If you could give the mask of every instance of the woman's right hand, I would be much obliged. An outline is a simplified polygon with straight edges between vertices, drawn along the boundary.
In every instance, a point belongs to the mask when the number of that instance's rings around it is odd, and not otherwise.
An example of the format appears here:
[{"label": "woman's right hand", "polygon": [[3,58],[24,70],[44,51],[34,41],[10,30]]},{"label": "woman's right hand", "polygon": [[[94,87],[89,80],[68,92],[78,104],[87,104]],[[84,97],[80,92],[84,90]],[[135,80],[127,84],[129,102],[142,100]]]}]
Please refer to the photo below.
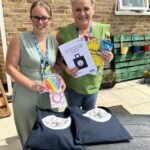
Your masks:
[{"label": "woman's right hand", "polygon": [[46,87],[44,82],[40,81],[34,81],[31,86],[31,90],[33,91],[37,91],[40,92],[44,91]]},{"label": "woman's right hand", "polygon": [[79,69],[77,67],[71,68],[66,67],[65,72],[69,75],[73,77],[75,77],[76,76]]}]

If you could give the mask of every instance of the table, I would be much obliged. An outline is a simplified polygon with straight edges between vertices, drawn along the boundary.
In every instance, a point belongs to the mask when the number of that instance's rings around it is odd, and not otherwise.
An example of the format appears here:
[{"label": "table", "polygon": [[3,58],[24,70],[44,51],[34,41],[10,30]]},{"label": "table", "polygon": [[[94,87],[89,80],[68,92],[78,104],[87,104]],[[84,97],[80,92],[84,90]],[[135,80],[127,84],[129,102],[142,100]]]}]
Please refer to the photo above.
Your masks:
[{"label": "table", "polygon": [[121,116],[117,116],[120,121],[130,134],[131,134],[133,138],[134,139],[129,142],[124,142],[109,144],[101,144],[97,145],[87,146],[87,150],[150,150],[150,115],[119,115]]}]

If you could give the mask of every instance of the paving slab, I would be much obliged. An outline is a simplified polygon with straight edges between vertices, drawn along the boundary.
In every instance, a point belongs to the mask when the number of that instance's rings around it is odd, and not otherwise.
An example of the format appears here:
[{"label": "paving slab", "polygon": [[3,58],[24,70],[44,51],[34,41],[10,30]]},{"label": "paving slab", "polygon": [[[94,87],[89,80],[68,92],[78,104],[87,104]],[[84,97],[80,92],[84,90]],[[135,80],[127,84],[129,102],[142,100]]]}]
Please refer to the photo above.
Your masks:
[{"label": "paving slab", "polygon": [[112,92],[113,94],[117,96],[120,100],[124,102],[128,102],[131,106],[138,105],[139,103],[139,105],[149,101],[150,97],[149,96],[144,94],[144,93],[139,91],[131,86],[127,87],[122,88],[124,89],[112,90]]},{"label": "paving slab", "polygon": [[[150,102],[146,103],[136,106],[133,106],[132,109],[132,114],[150,114]],[[144,108],[144,109],[143,110],[143,108]]]}]

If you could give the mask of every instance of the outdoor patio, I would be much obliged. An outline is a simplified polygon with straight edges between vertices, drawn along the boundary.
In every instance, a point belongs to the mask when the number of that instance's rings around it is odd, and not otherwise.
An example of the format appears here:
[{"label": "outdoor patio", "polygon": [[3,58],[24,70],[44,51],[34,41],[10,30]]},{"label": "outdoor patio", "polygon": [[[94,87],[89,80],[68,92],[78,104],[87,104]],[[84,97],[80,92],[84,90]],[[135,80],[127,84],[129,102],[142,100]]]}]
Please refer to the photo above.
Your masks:
[{"label": "outdoor patio", "polygon": [[[150,85],[144,84],[142,83],[142,79],[138,79],[140,80],[133,80],[119,83],[118,82],[114,88],[105,90],[101,90],[99,94],[97,106],[102,106],[109,107],[113,106],[122,105],[125,110],[132,114],[141,114],[143,117],[139,118],[143,119],[144,118],[146,122],[141,121],[141,123],[143,122],[144,124],[140,124],[139,122],[133,122],[133,124],[138,125],[140,129],[136,130],[132,130],[131,126],[127,126],[127,124],[132,124],[132,122],[129,123],[129,119],[123,119],[124,115],[121,118],[123,123],[127,128],[128,129],[135,134],[135,133],[139,136],[137,140],[137,138],[133,139],[131,143],[124,143],[122,144],[123,148],[123,150],[127,150],[133,146],[142,150],[141,143],[143,147],[143,149],[150,149],[150,145],[148,144],[150,141],[150,136],[147,136],[146,139],[145,143],[138,142],[140,141],[140,135],[143,140],[142,134],[147,133],[146,134],[150,132],[150,129],[148,123],[149,122],[146,117],[145,119],[144,114],[147,116],[149,114],[150,116]],[[0,150],[21,150],[21,146],[19,142],[14,122],[13,117],[12,103],[8,103],[11,110],[11,116],[6,118],[0,119],[0,127],[1,131],[0,136]],[[106,150],[110,150],[115,149],[121,150],[122,148],[118,145],[117,147],[113,144],[109,145],[111,146],[103,145],[101,147]],[[94,147],[88,147],[88,150],[98,150],[100,149],[96,146],[92,146]],[[127,120],[128,123],[126,123],[126,120]],[[142,133],[139,130],[143,131]]]}]

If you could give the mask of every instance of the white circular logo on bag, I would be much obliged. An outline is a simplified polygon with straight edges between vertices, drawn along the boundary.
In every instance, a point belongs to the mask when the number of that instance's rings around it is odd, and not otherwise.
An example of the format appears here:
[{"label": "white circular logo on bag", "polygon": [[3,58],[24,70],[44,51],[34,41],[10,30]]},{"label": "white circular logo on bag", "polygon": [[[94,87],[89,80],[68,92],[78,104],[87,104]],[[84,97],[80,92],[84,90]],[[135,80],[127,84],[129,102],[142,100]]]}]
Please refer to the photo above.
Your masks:
[{"label": "white circular logo on bag", "polygon": [[95,121],[100,122],[106,122],[110,120],[111,118],[111,114],[104,110],[105,109],[98,108],[94,108],[96,109],[92,109],[87,112],[84,114],[82,115],[89,118]]},{"label": "white circular logo on bag", "polygon": [[43,124],[47,127],[51,129],[58,130],[64,129],[68,128],[71,124],[71,117],[66,118],[62,118],[54,116],[55,115],[51,115],[49,116],[48,116],[42,119]]}]

